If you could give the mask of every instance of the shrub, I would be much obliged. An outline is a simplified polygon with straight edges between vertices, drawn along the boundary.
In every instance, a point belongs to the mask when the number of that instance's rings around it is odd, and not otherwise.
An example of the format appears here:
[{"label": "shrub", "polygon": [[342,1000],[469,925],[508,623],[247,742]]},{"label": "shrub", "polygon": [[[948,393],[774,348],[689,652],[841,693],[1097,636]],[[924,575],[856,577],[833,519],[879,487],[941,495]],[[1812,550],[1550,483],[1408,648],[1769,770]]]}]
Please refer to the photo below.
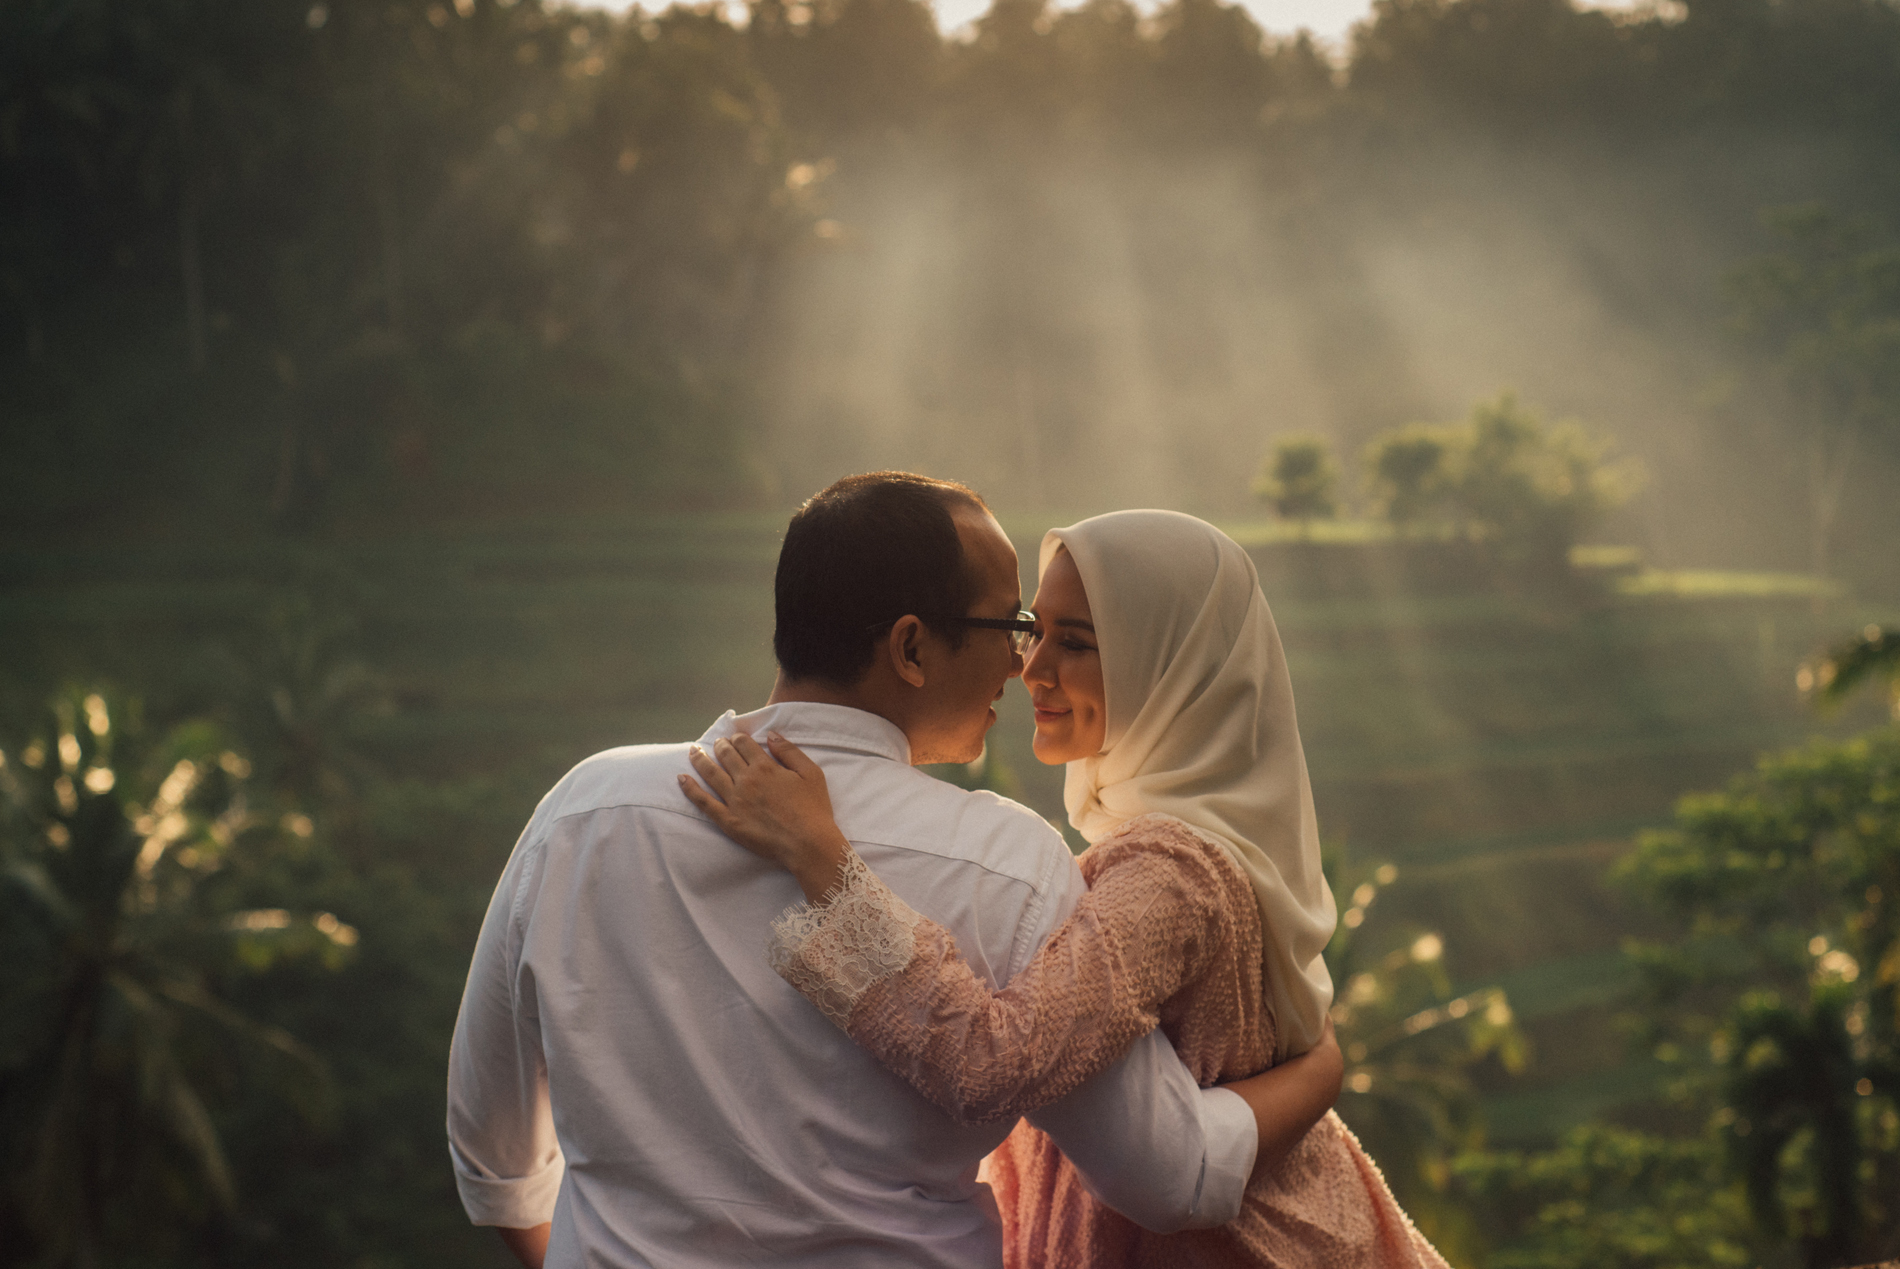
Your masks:
[{"label": "shrub", "polygon": [[1268,503],[1279,517],[1309,525],[1314,519],[1331,519],[1338,510],[1333,496],[1337,485],[1337,471],[1326,442],[1320,438],[1296,436],[1280,439],[1266,458],[1252,484],[1254,494]]},{"label": "shrub", "polygon": [[1642,483],[1640,467],[1632,461],[1610,459],[1611,444],[1572,421],[1549,426],[1507,390],[1491,401],[1479,402],[1463,422],[1441,425],[1415,424],[1378,436],[1366,451],[1367,482],[1375,507],[1403,531],[1430,524],[1489,545],[1506,560],[1561,568],[1585,530],[1606,511],[1624,503]]}]

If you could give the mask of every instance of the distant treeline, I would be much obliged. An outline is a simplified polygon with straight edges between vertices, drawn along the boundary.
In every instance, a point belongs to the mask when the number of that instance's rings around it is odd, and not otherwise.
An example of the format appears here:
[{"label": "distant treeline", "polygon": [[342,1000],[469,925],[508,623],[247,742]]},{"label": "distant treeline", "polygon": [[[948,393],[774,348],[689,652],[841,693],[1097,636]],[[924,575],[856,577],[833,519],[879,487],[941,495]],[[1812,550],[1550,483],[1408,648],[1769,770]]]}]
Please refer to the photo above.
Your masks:
[{"label": "distant treeline", "polygon": [[[1818,200],[1853,214],[1900,207],[1900,12],[1884,0],[1698,0],[1614,15],[1553,0],[1380,0],[1338,68],[1306,38],[1267,39],[1242,9],[1212,0],[1172,0],[1147,17],[1120,0],[1060,11],[1038,0],[999,0],[967,40],[944,39],[919,0],[757,0],[743,28],[711,8],[616,15],[492,0],[13,0],[0,20],[0,533],[356,531],[483,517],[742,505],[790,497],[837,468],[887,460],[950,468],[1037,506],[1214,488],[1209,472],[1242,471],[1203,502],[1241,504],[1265,434],[1318,426],[1354,447],[1376,431],[1447,413],[1509,381],[1624,436],[1654,423],[1651,381],[1676,383],[1685,402],[1748,367],[1721,334],[1720,272],[1763,247],[1762,208]],[[1461,224],[1484,253],[1500,206],[1536,209],[1496,250],[1549,237],[1628,343],[1688,348],[1663,370],[1604,364],[1595,344],[1512,355],[1523,367],[1435,366],[1428,337],[1465,345],[1454,314],[1435,335],[1391,317],[1404,270],[1370,279],[1345,248],[1377,220],[1403,262],[1420,238]],[[1413,302],[1540,332],[1538,312],[1572,300],[1532,278],[1520,293],[1434,294],[1429,272]],[[1745,392],[1706,426],[1772,434]],[[953,245],[908,250],[906,232]]]}]

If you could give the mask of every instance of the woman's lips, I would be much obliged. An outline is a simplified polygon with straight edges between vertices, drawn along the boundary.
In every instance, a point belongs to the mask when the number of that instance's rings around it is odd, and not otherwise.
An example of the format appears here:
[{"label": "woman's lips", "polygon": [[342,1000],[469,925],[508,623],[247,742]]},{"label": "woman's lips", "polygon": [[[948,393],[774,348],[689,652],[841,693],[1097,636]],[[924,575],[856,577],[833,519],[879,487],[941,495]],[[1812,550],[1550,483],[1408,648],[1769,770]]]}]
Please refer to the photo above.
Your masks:
[{"label": "woman's lips", "polygon": [[1042,706],[1034,706],[1034,715],[1037,722],[1052,722],[1068,716],[1072,711],[1065,709],[1055,709]]}]

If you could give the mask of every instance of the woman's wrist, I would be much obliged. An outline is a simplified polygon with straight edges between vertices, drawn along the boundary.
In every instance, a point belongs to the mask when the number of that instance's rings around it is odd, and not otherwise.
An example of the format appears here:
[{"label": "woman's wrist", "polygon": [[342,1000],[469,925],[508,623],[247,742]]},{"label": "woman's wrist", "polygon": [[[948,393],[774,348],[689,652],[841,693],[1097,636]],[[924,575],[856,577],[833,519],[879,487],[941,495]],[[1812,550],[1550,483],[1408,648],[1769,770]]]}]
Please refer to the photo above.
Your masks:
[{"label": "woman's wrist", "polygon": [[827,838],[818,840],[800,849],[787,864],[809,903],[821,903],[841,883],[850,845],[841,833],[835,831]]}]

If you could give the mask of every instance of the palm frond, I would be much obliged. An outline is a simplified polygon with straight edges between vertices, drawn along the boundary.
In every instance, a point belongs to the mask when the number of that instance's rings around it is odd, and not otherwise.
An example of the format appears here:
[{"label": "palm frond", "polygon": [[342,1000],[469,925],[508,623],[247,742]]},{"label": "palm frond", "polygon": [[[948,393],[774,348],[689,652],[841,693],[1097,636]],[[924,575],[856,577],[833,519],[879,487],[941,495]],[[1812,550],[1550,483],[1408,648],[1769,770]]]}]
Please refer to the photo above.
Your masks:
[{"label": "palm frond", "polygon": [[1865,684],[1884,678],[1893,692],[1895,708],[1900,710],[1900,630],[1870,626],[1858,637],[1835,645],[1812,665],[1803,667],[1800,680],[1824,707],[1837,707]]}]

